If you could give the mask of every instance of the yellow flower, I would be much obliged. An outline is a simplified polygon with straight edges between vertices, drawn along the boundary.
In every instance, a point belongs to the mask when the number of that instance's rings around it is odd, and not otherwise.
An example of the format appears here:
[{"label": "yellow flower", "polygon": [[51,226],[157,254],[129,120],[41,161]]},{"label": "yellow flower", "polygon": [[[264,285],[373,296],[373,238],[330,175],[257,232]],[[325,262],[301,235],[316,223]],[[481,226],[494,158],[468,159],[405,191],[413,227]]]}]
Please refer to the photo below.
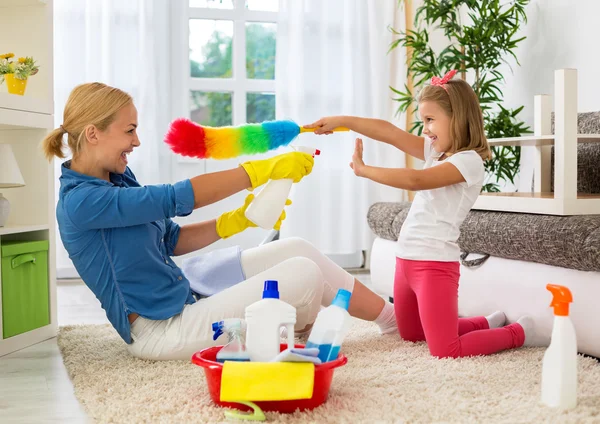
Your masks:
[{"label": "yellow flower", "polygon": [[22,57],[21,56],[18,60],[19,63],[24,63],[26,62],[26,58]]},{"label": "yellow flower", "polygon": [[8,59],[12,58],[13,56],[14,58],[14,53],[7,53],[6,55],[5,53],[5,58]]}]

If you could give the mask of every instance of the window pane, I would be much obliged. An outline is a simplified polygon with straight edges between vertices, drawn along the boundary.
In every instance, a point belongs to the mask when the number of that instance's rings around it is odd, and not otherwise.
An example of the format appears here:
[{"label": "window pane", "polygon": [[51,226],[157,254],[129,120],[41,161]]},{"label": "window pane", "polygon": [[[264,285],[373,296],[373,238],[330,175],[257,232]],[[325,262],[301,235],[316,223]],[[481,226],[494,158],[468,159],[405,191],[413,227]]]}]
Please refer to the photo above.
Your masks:
[{"label": "window pane", "polygon": [[232,93],[228,92],[212,92],[190,91],[190,119],[195,122],[201,125],[218,127],[223,126],[232,125]]},{"label": "window pane", "polygon": [[247,93],[247,107],[246,105],[247,119],[247,123],[260,123],[266,121],[270,121],[275,119],[275,95],[272,93]]},{"label": "window pane", "polygon": [[275,73],[276,35],[276,24],[272,23],[246,23],[246,60],[247,78],[252,79],[274,79]]},{"label": "window pane", "polygon": [[189,7],[209,8],[220,9],[233,9],[233,0],[189,0]]},{"label": "window pane", "polygon": [[279,0],[246,0],[246,8],[250,10],[269,11],[278,12],[278,6]]},{"label": "window pane", "polygon": [[232,74],[232,53],[233,21],[215,20],[191,19],[189,22],[190,75],[193,77],[212,78],[231,78]]}]

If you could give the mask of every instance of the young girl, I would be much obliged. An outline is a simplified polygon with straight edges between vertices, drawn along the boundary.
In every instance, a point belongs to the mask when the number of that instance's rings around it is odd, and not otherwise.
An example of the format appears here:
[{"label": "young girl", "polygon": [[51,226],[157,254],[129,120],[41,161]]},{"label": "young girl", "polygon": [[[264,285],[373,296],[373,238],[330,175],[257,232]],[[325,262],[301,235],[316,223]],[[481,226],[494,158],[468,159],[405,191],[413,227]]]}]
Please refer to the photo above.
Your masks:
[{"label": "young girl", "polygon": [[61,239],[80,276],[101,302],[109,320],[127,345],[129,352],[139,358],[159,360],[190,360],[193,353],[208,346],[223,343],[223,337],[213,341],[211,323],[227,318],[243,318],[246,306],[261,299],[264,280],[278,280],[281,299],[297,308],[296,330],[300,333],[308,333],[321,307],[330,305],[338,290],[343,288],[352,292],[349,311],[354,317],[377,322],[382,333],[396,331],[394,308],[306,241],[298,238],[285,239],[243,251],[235,249],[212,250],[197,267],[197,277],[207,285],[217,286],[224,281],[230,287],[202,299],[191,290],[189,276],[184,274],[171,257],[187,254],[244,231],[254,225],[245,218],[245,211],[252,199],[250,194],[242,207],[210,220],[180,226],[171,219],[176,216],[187,216],[195,209],[214,203],[243,190],[256,188],[271,179],[290,178],[297,182],[311,173],[313,158],[305,153],[292,152],[265,159],[246,162],[234,169],[201,175],[171,184],[141,186],[128,166],[128,156],[139,146],[137,110],[129,94],[101,83],[81,84],[73,90],[65,107],[62,125],[48,134],[43,143],[47,159],[63,158],[63,136],[67,138],[73,158],[62,163],[57,218]]},{"label": "young girl", "polygon": [[426,341],[432,355],[439,357],[460,357],[493,353],[503,350],[522,346],[531,334],[532,320],[528,317],[523,317],[513,324],[504,326],[506,318],[502,312],[496,312],[487,317],[458,318],[459,248],[457,244],[461,224],[480,193],[484,178],[484,160],[491,155],[484,132],[483,116],[476,95],[468,83],[459,79],[451,79],[457,71],[451,71],[442,78],[433,77],[430,85],[424,87],[419,96],[419,111],[424,124],[423,137],[408,133],[383,120],[341,116],[323,118],[307,127],[316,128],[315,134],[331,134],[333,127],[344,126],[373,139],[387,143],[425,162],[423,170],[380,168],[365,165],[362,158],[363,150],[362,139],[357,139],[351,166],[355,175],[397,188],[418,191],[398,238],[394,291],[394,304],[398,327],[402,338],[411,341]]}]

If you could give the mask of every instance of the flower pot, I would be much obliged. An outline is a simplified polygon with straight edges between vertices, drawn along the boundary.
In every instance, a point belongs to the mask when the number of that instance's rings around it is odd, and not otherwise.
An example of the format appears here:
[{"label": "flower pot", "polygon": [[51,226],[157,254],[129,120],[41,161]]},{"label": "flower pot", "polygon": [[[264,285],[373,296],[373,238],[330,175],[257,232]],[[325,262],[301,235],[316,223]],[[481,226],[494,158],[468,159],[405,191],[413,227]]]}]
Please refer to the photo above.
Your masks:
[{"label": "flower pot", "polygon": [[12,74],[6,74],[4,75],[7,85],[8,93],[20,95],[24,95],[27,83],[27,79],[23,80],[17,78]]}]

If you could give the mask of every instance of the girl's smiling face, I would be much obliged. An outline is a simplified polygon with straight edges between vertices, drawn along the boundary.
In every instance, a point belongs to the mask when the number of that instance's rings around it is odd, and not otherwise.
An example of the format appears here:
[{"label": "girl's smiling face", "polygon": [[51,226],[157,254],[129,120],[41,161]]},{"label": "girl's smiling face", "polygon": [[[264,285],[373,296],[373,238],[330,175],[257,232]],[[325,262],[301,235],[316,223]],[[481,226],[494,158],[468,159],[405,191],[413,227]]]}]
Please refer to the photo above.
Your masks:
[{"label": "girl's smiling face", "polygon": [[427,101],[419,103],[419,113],[423,122],[423,133],[431,139],[432,146],[437,153],[446,153],[451,149],[452,143],[450,136],[450,125],[451,119],[446,113],[436,102],[430,101]]}]

